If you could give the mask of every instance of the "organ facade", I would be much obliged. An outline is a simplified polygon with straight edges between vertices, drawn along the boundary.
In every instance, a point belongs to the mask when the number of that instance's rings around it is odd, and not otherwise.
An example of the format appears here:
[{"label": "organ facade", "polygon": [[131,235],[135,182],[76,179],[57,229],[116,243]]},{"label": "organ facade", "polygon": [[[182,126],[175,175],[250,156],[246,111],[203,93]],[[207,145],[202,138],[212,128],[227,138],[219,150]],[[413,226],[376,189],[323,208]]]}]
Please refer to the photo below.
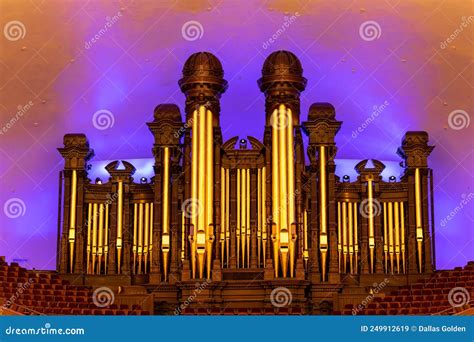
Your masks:
[{"label": "organ facade", "polygon": [[[383,179],[381,174],[386,165],[376,160],[363,160],[356,165],[357,179],[336,176],[337,161],[335,137],[343,122],[336,120],[335,108],[329,103],[314,103],[303,118],[300,109],[300,93],[307,87],[301,64],[295,55],[287,51],[276,51],[266,58],[258,85],[265,97],[265,124],[262,141],[256,138],[223,140],[220,124],[220,98],[227,88],[221,63],[214,55],[204,52],[192,54],[185,63],[179,85],[186,98],[184,115],[176,104],[160,104],[155,108],[153,120],[147,124],[153,136],[154,177],[144,182],[133,178],[135,166],[126,161],[114,161],[105,166],[110,178],[105,183],[88,179],[88,165],[93,153],[84,134],[67,134],[59,151],[66,161],[60,175],[60,214],[58,232],[58,272],[76,283],[114,288],[141,289],[154,298],[156,313],[172,313],[195,292],[196,283],[206,283],[188,308],[269,308],[280,312],[271,297],[274,290],[283,287],[291,293],[290,312],[323,313],[341,307],[353,297],[366,296],[372,284],[390,280],[389,288],[408,284],[434,271],[433,178],[427,160],[432,150],[426,132],[406,132],[397,154],[402,158],[403,172],[400,178]],[[303,134],[308,137],[307,147],[303,143]]]}]

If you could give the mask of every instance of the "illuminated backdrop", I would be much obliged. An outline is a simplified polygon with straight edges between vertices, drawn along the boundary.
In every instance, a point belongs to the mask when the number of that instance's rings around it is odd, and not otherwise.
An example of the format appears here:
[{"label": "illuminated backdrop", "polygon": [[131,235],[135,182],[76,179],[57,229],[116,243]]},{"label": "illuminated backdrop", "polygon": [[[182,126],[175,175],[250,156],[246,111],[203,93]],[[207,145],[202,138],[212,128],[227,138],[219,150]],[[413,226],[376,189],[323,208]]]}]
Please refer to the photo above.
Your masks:
[{"label": "illuminated backdrop", "polygon": [[[474,17],[471,1],[377,1],[185,1],[94,1],[84,2],[4,0],[0,4],[0,23],[3,34],[0,38],[0,178],[0,255],[6,255],[9,261],[17,259],[26,266],[47,269],[55,268],[58,195],[58,174],[64,163],[56,148],[62,146],[62,136],[68,132],[85,132],[98,160],[150,158],[153,139],[145,123],[152,120],[153,109],[158,103],[175,102],[184,110],[184,98],[177,84],[185,59],[194,52],[206,50],[215,54],[222,62],[229,88],[222,98],[221,124],[225,141],[235,135],[262,138],[264,121],[264,98],[256,85],[264,59],[274,50],[286,49],[295,53],[301,60],[308,86],[301,99],[301,119],[305,121],[309,105],[314,102],[331,102],[336,108],[337,119],[344,121],[337,138],[339,159],[360,159],[371,158],[399,162],[396,151],[406,130],[427,130],[430,135],[430,144],[437,146],[428,160],[435,172],[436,240],[438,269],[459,266],[474,258],[472,167],[474,162],[472,146],[473,124],[469,124],[472,107],[473,76],[472,63]],[[337,174],[342,175],[349,172],[351,161],[338,164]]]}]

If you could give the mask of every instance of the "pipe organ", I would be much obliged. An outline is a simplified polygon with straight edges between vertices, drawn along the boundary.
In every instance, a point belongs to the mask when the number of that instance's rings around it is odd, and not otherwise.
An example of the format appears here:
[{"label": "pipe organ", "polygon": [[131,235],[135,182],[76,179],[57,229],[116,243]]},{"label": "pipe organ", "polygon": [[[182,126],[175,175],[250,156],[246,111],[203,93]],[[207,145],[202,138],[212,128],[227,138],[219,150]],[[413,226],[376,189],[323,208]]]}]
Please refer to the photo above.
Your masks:
[{"label": "pipe organ", "polygon": [[[186,98],[184,113],[175,104],[161,104],[155,108],[153,120],[147,124],[154,138],[152,177],[134,176],[137,170],[128,161],[114,161],[105,166],[108,176],[94,181],[88,178],[88,163],[93,154],[84,134],[67,134],[60,152],[66,163],[61,175],[62,199],[60,242],[58,249],[60,273],[84,277],[90,283],[97,276],[119,276],[133,284],[192,284],[198,279],[212,279],[214,284],[241,281],[269,284],[276,279],[285,279],[301,286],[316,286],[320,284],[341,284],[342,277],[348,274],[360,284],[372,284],[380,275],[395,274],[419,275],[433,271],[434,246],[431,236],[432,221],[428,220],[432,193],[427,185],[432,174],[427,162],[432,147],[425,132],[407,132],[397,153],[403,160],[401,174],[388,178],[385,164],[376,160],[363,160],[354,166],[356,176],[340,175],[335,138],[343,122],[336,120],[335,108],[329,103],[313,103],[302,122],[299,98],[306,85],[301,64],[295,55],[286,51],[276,51],[265,61],[258,84],[265,97],[265,124],[262,141],[252,137],[223,139],[220,124],[220,97],[227,88],[221,64],[211,53],[195,53],[187,60],[179,85]],[[308,136],[304,146],[301,132]]]}]

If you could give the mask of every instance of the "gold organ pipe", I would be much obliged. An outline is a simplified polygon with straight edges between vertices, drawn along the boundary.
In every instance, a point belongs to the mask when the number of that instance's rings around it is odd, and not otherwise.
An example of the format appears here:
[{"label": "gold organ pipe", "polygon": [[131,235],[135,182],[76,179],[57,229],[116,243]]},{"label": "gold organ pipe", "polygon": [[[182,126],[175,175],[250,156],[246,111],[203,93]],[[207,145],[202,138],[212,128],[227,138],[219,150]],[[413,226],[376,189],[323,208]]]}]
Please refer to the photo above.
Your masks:
[{"label": "gold organ pipe", "polygon": [[122,236],[123,208],[123,185],[122,181],[118,181],[118,188],[117,211],[117,240],[116,244],[117,250],[117,273],[120,274],[121,272],[121,260],[122,240]]},{"label": "gold organ pipe", "polygon": [[153,244],[153,230],[154,216],[153,218],[154,212],[154,206],[152,201],[150,204],[150,215],[149,234],[149,255],[150,267],[151,265],[152,260]]},{"label": "gold organ pipe", "polygon": [[288,159],[287,163],[288,177],[288,189],[287,193],[288,201],[288,229],[291,235],[289,239],[290,245],[289,244],[290,264],[290,277],[294,277],[294,271],[295,243],[293,239],[293,234],[297,235],[296,234],[296,229],[293,233],[290,228],[296,225],[295,214],[295,193],[294,186],[295,188],[294,173],[294,154],[293,117],[292,112],[289,107],[287,110],[287,116],[288,123],[287,132],[287,145]]},{"label": "gold organ pipe", "polygon": [[98,211],[98,204],[94,202],[93,207],[93,231],[92,236],[93,234],[92,243],[92,274],[95,274],[95,264],[97,253],[97,237]]},{"label": "gold organ pipe", "polygon": [[221,187],[220,210],[220,224],[221,222],[220,228],[221,260],[222,267],[224,267],[225,259],[225,219],[226,211],[225,213],[226,193],[226,187],[225,189],[226,181],[225,176],[226,174],[224,168],[221,167]]},{"label": "gold organ pipe", "polygon": [[163,232],[165,234],[169,233],[169,147],[164,147],[163,152],[164,171],[163,172],[163,202],[162,200],[163,206],[163,212],[162,216]]},{"label": "gold organ pipe", "polygon": [[237,168],[237,226],[236,233],[237,251],[236,256],[237,268],[239,268],[240,262],[239,263],[240,257],[240,242],[241,220],[241,208],[240,210],[241,202],[240,204],[241,198],[241,170]]},{"label": "gold organ pipe", "polygon": [[262,169],[262,180],[261,207],[262,213],[261,217],[262,229],[262,253],[263,267],[265,267],[266,263],[266,252],[267,234],[267,229],[266,208],[266,169],[264,166]]},{"label": "gold organ pipe", "polygon": [[191,178],[191,190],[192,212],[190,220],[193,228],[192,231],[193,234],[191,238],[191,255],[192,273],[192,277],[195,278],[196,276],[196,251],[197,241],[198,213],[199,213],[197,204],[198,198],[198,151],[199,133],[198,112],[196,109],[193,113],[192,132],[192,162],[191,169],[192,167]]},{"label": "gold organ pipe", "polygon": [[197,243],[199,278],[203,278],[204,266],[204,261],[206,245],[206,239],[207,229],[206,225],[207,219],[207,213],[206,192],[206,183],[205,179],[206,173],[206,141],[207,143],[206,134],[206,110],[204,106],[199,106],[199,121],[198,125],[199,133],[199,147],[198,160],[199,164],[198,177],[198,197],[200,205],[205,205],[204,210],[201,210],[198,216],[198,243]]},{"label": "gold organ pipe", "polygon": [[279,124],[278,119],[278,111],[276,108],[272,115],[273,120],[272,129],[272,220],[273,222],[272,227],[273,253],[275,277],[278,277],[279,269],[279,250],[280,216],[279,212],[281,211],[280,204],[280,192],[279,157],[279,150],[278,127]]},{"label": "gold organ pipe", "polygon": [[[168,255],[170,247],[169,231],[170,227],[169,212],[170,207],[169,204],[169,186],[170,188],[169,175],[170,173],[169,168],[170,160],[169,147],[164,147],[163,150],[163,199],[162,204],[163,206],[162,213],[163,211],[162,222],[163,227],[162,232],[162,243],[161,245],[162,249],[163,265],[164,277],[165,281],[167,280],[168,270]],[[148,230],[149,208],[147,203],[145,213],[145,247],[144,251],[145,257],[145,269],[146,271],[148,248]]]},{"label": "gold organ pipe", "polygon": [[72,169],[71,186],[70,209],[69,235],[68,240],[69,238],[70,252],[70,273],[73,273],[74,254],[75,236],[76,214],[77,189],[77,171]]},{"label": "gold organ pipe", "polygon": [[393,202],[388,202],[388,224],[389,244],[389,248],[390,264],[391,272],[393,275],[394,267],[394,249],[393,228]]},{"label": "gold organ pipe", "polygon": [[387,214],[387,203],[383,201],[383,239],[384,241],[383,246],[385,261],[385,272],[389,273],[388,272],[388,234],[387,227],[388,229]]},{"label": "gold organ pipe", "polygon": [[399,204],[398,202],[394,202],[394,216],[395,236],[395,252],[397,267],[397,273],[400,273],[400,241],[399,214]]},{"label": "gold organ pipe", "polygon": [[417,242],[418,256],[419,272],[421,273],[423,268],[422,265],[422,250],[423,236],[422,217],[421,198],[421,194],[420,185],[421,187],[420,178],[420,172],[419,168],[415,168],[415,200],[416,222],[416,236]]},{"label": "gold organ pipe", "polygon": [[104,243],[104,259],[105,257],[104,264],[104,273],[107,274],[108,254],[108,240],[109,220],[109,205],[108,202],[105,206],[105,224]]},{"label": "gold organ pipe", "polygon": [[348,230],[347,223],[347,204],[344,200],[342,203],[342,219],[343,239],[343,273],[346,273],[347,267],[347,261],[348,245],[347,236],[348,238],[348,233],[347,228]]},{"label": "gold organ pipe", "polygon": [[101,266],[103,251],[103,245],[104,225],[104,204],[100,202],[99,207],[99,216],[98,237],[98,274],[102,273],[101,272]]},{"label": "gold organ pipe", "polygon": [[262,189],[261,170],[261,168],[257,169],[257,262],[258,266],[260,266],[261,260],[261,242],[262,234],[261,236],[262,230],[261,232],[262,226],[262,200],[261,193]]},{"label": "gold organ pipe", "polygon": [[185,255],[184,248],[185,250],[185,218],[184,209],[181,213],[181,261],[184,261]]},{"label": "gold organ pipe", "polygon": [[280,199],[280,235],[284,234],[284,236],[280,236],[280,248],[283,277],[287,277],[288,260],[289,238],[288,234],[291,234],[291,226],[288,220],[288,199],[289,201],[288,186],[289,177],[288,172],[288,149],[289,151],[287,136],[287,129],[285,120],[289,123],[288,113],[284,104],[280,104],[278,117],[279,121],[278,129],[279,141],[279,155],[278,153],[280,171],[279,174],[279,180],[281,188],[279,193]]},{"label": "gold organ pipe", "polygon": [[246,233],[247,215],[247,192],[246,169],[242,169],[241,172],[241,178],[242,176],[241,183],[242,192],[241,195],[242,202],[241,204],[242,208],[241,213],[241,241],[242,263],[242,267],[245,268],[246,237],[245,238]]},{"label": "gold organ pipe", "polygon": [[230,256],[230,203],[230,176],[229,169],[226,169],[226,201],[225,205],[226,223],[225,229],[226,231],[226,247],[227,261],[227,265],[229,264]]},{"label": "gold organ pipe", "polygon": [[374,226],[374,218],[373,195],[373,186],[372,181],[370,178],[367,182],[368,196],[369,216],[368,220],[369,232],[369,240],[370,262],[370,272],[373,273],[374,271],[374,251],[375,247]]},{"label": "gold organ pipe", "polygon": [[91,244],[91,234],[92,214],[92,203],[88,203],[88,212],[87,231],[87,268],[86,273],[89,274],[90,274],[90,264]]},{"label": "gold organ pipe", "polygon": [[138,228],[138,274],[141,274],[142,266],[143,245],[143,208],[143,203],[139,203],[139,207]]},{"label": "gold organ pipe", "polygon": [[247,244],[246,242],[247,260],[247,266],[250,267],[250,238],[251,234],[250,219],[250,169],[247,169],[246,172],[247,173],[246,178],[247,184],[246,188],[247,202],[246,200],[247,206],[247,211],[246,209],[247,218],[246,216],[247,221],[246,228],[247,228],[246,232]]},{"label": "gold organ pipe", "polygon": [[354,223],[354,244],[355,264],[355,273],[358,273],[358,253],[359,249],[358,244],[358,213],[357,209],[358,205],[357,202],[355,202],[353,203]]},{"label": "gold organ pipe", "polygon": [[136,273],[136,269],[137,249],[137,237],[138,213],[138,204],[134,202],[134,212],[133,231],[133,244],[132,248],[133,256],[133,273]]},{"label": "gold organ pipe", "polygon": [[205,222],[208,229],[206,233],[207,251],[206,250],[207,260],[207,278],[211,279],[212,258],[213,232],[213,201],[214,175],[213,164],[214,160],[213,151],[213,113],[209,110],[207,110],[206,115],[206,171],[202,179],[206,181],[206,207],[207,213],[206,215],[207,221]]},{"label": "gold organ pipe", "polygon": [[320,189],[320,249],[321,255],[322,277],[323,281],[325,280],[326,270],[326,263],[328,246],[327,229],[327,220],[326,213],[327,201],[326,190],[327,186],[326,181],[326,150],[325,146],[319,146],[319,157],[320,177],[319,181]]},{"label": "gold organ pipe", "polygon": [[405,264],[406,266],[405,259],[405,223],[404,206],[404,202],[400,202],[400,220],[401,240],[401,247],[402,261],[402,265],[403,273],[405,273]]},{"label": "gold organ pipe", "polygon": [[348,202],[347,204],[348,210],[348,231],[349,235],[348,238],[349,257],[350,269],[350,273],[352,274],[354,273],[353,266],[354,245],[353,242],[353,228],[354,230],[353,224],[352,203]]},{"label": "gold organ pipe", "polygon": [[146,274],[148,257],[149,245],[149,220],[150,210],[149,203],[145,203],[144,232],[144,242],[143,246],[144,262],[144,271]]},{"label": "gold organ pipe", "polygon": [[342,224],[341,213],[342,209],[341,206],[341,202],[338,201],[337,204],[337,217],[338,221],[337,225],[338,231],[338,262],[339,272],[341,272],[342,251]]}]

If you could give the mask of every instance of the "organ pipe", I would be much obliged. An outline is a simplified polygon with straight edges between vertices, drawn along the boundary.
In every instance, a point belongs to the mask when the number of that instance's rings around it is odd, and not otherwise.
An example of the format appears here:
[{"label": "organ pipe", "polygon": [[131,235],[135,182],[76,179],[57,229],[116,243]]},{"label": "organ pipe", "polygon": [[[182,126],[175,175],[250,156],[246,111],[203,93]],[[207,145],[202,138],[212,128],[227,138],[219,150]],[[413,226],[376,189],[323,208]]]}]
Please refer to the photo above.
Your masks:
[{"label": "organ pipe", "polygon": [[229,264],[230,256],[230,182],[229,171],[227,168],[225,173],[226,177],[226,200],[225,204],[226,212],[226,223],[225,227],[226,233],[226,248],[227,260],[227,264]]},{"label": "organ pipe", "polygon": [[[163,147],[163,189],[162,212],[162,242],[161,246],[162,252],[164,277],[165,281],[167,280],[168,270],[168,260],[170,247],[169,226],[170,221],[169,220],[169,188],[170,162],[169,147]],[[145,248],[147,248],[148,240],[147,242],[149,228],[148,223],[149,208],[147,203],[145,211],[146,218],[145,221]],[[145,254],[145,266],[147,262],[147,250],[148,249],[144,250]]]},{"label": "organ pipe", "polygon": [[192,277],[195,278],[196,276],[196,261],[197,239],[198,215],[199,211],[198,186],[198,155],[199,129],[198,116],[198,112],[196,109],[193,113],[192,130],[192,150],[191,152],[192,156],[191,170],[192,168],[191,177],[191,219],[192,234],[190,234],[191,248]]},{"label": "organ pipe", "polygon": [[[279,213],[280,209],[280,196],[279,192],[280,188],[279,179],[279,165],[278,161],[279,151],[279,147],[278,130],[277,125],[273,121],[272,128],[272,215],[272,229],[273,251],[273,256],[275,277],[278,277],[279,269],[279,256],[280,222],[280,217]],[[279,110],[275,109],[272,115],[273,118],[278,118],[278,111]]]},{"label": "organ pipe", "polygon": [[422,273],[422,255],[423,233],[422,220],[421,197],[421,192],[420,185],[421,187],[420,176],[420,172],[419,168],[415,168],[415,199],[416,233],[418,260],[419,272]]},{"label": "organ pipe", "polygon": [[117,211],[117,239],[116,243],[117,251],[117,271],[119,275],[121,272],[121,261],[122,239],[122,233],[123,211],[123,185],[122,181],[118,181],[118,188]]},{"label": "organ pipe", "polygon": [[240,255],[240,243],[241,221],[241,212],[240,208],[241,204],[240,205],[241,197],[241,170],[237,168],[237,222],[236,233],[237,251],[236,256],[237,268],[239,268],[240,262],[239,263]]},{"label": "organ pipe", "polygon": [[[213,198],[214,178],[213,161],[214,163],[213,148],[213,114],[210,110],[206,110],[206,117],[206,170],[203,175],[203,179],[206,183],[206,198],[205,202],[206,208],[206,241],[207,251],[206,249],[207,261],[207,278],[210,280],[212,264],[212,248],[214,236],[213,229],[214,228],[213,221]],[[202,106],[201,107],[204,111],[206,107]]]},{"label": "organ pipe", "polygon": [[358,213],[357,209],[358,205],[357,202],[353,202],[354,226],[354,249],[355,269],[355,273],[358,273],[358,253],[359,249],[358,244]]},{"label": "organ pipe", "polygon": [[264,166],[262,169],[262,184],[261,203],[261,207],[262,213],[261,217],[262,229],[262,243],[263,265],[265,268],[266,262],[266,253],[267,233],[267,229],[266,208],[266,169]]},{"label": "organ pipe", "polygon": [[394,216],[395,222],[394,220],[395,238],[395,253],[397,268],[397,273],[400,273],[400,237],[399,216],[399,204],[398,202],[394,202]]},{"label": "organ pipe", "polygon": [[100,202],[99,207],[99,216],[98,237],[98,248],[97,252],[98,256],[98,268],[97,273],[100,274],[101,272],[101,266],[103,251],[103,245],[104,225],[104,204]]},{"label": "organ pipe", "polygon": [[371,178],[370,180],[369,178],[367,187],[368,197],[369,215],[368,219],[369,233],[369,240],[370,262],[370,272],[373,273],[374,271],[374,251],[375,247],[374,226],[374,218],[373,195],[373,186]]},{"label": "organ pipe", "polygon": [[87,231],[87,245],[86,249],[87,255],[87,264],[86,273],[90,275],[90,264],[91,244],[91,234],[92,214],[92,203],[88,203],[88,212]]},{"label": "organ pipe", "polygon": [[93,219],[92,240],[92,272],[94,275],[95,271],[95,264],[97,253],[97,227],[98,221],[97,223],[98,209],[98,204],[94,202],[93,207]]},{"label": "organ pipe", "polygon": [[405,221],[404,206],[404,202],[400,202],[400,219],[401,239],[401,247],[402,261],[402,265],[403,273],[407,272],[406,271],[405,267],[406,263],[405,262]]},{"label": "organ pipe", "polygon": [[77,171],[72,169],[71,186],[70,209],[69,237],[68,237],[70,248],[70,272],[73,273],[74,252],[75,236],[76,215],[77,185]]},{"label": "organ pipe", "polygon": [[326,168],[326,146],[319,146],[319,166],[320,170],[319,174],[320,196],[320,246],[321,258],[322,278],[324,281],[326,274],[326,264],[328,247],[327,228],[327,215],[326,211],[327,205],[327,199]]},{"label": "organ pipe", "polygon": [[287,276],[288,257],[289,245],[289,232],[290,226],[288,222],[288,203],[289,197],[287,185],[289,180],[287,159],[288,155],[287,125],[285,121],[290,121],[285,105],[281,104],[278,110],[278,129],[277,131],[279,139],[279,151],[278,158],[280,171],[279,172],[279,181],[281,188],[279,193],[280,199],[280,241],[279,239],[283,277]]}]

